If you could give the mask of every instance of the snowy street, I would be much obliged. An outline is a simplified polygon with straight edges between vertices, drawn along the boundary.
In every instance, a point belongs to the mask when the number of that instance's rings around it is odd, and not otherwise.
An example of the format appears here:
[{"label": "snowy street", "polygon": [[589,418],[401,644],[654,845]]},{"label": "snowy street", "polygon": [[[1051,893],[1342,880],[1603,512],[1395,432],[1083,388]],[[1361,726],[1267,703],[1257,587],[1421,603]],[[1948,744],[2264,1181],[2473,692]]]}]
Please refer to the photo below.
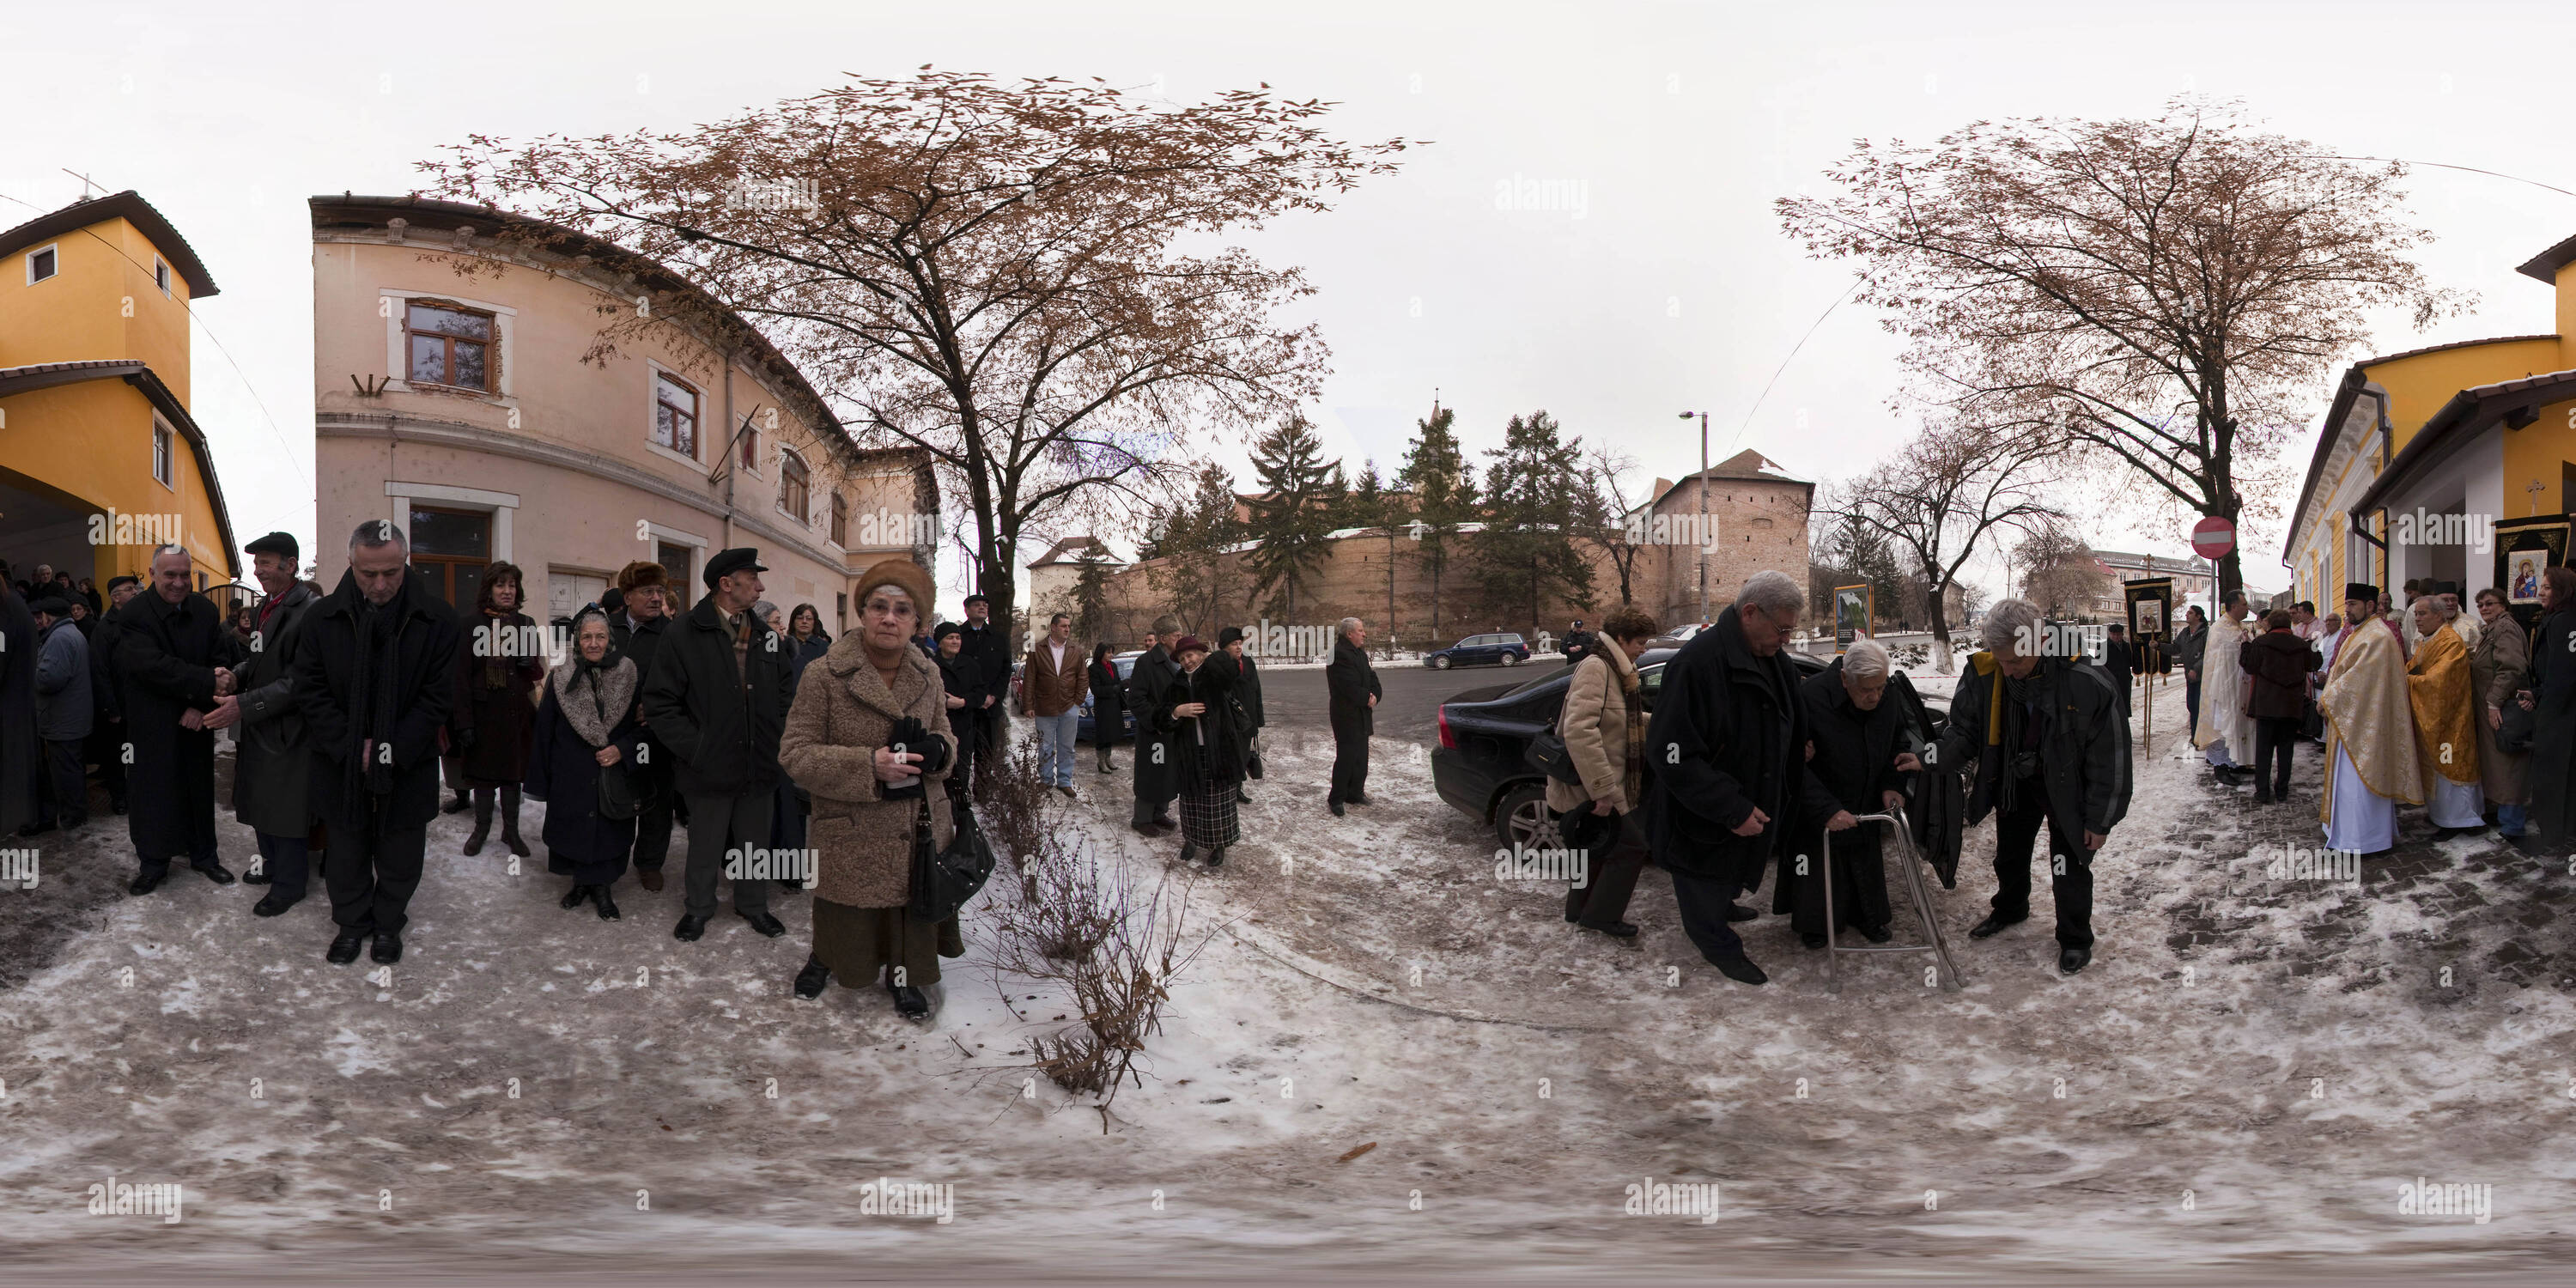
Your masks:
[{"label": "snowy street", "polygon": [[[2567,873],[2482,838],[2406,847],[2360,884],[2268,877],[2262,844],[2314,845],[2315,749],[2304,746],[2293,804],[2259,811],[2183,758],[2178,703],[2167,704],[2128,819],[2098,861],[2096,960],[2076,978],[2057,974],[2047,912],[1989,942],[1965,939],[1993,887],[1990,829],[1971,836],[1957,891],[1935,892],[1968,987],[1955,995],[1925,987],[1921,957],[1847,960],[1839,999],[1779,916],[1746,927],[1768,987],[1729,984],[1690,950],[1659,872],[1638,888],[1633,947],[1576,932],[1558,917],[1560,885],[1496,880],[1490,831],[1436,800],[1418,747],[1380,738],[1367,807],[1322,813],[1330,738],[1280,730],[1226,867],[1188,872],[1190,924],[1213,936],[1149,1052],[1147,1079],[1103,1117],[1023,1071],[1026,1036],[1062,1028],[1063,1000],[993,977],[974,906],[935,1030],[898,1021],[880,989],[789,998],[808,932],[804,895],[776,900],[790,935],[765,941],[727,911],[694,946],[669,938],[681,894],[619,887],[622,923],[556,908],[562,882],[499,848],[461,858],[462,817],[440,819],[401,965],[326,965],[327,901],[254,920],[248,887],[215,888],[182,868],[151,898],[108,897],[28,979],[0,992],[0,1243],[14,1272],[226,1270],[285,1277],[262,1258],[291,1247],[305,1268],[684,1271],[759,1264],[818,1274],[1101,1266],[1398,1274],[1435,1267],[1774,1272],[1826,1248],[1852,1273],[2330,1269],[2366,1250],[2380,1271],[2563,1268],[2575,1211]],[[1157,866],[1179,847],[1126,832],[1125,749],[1115,778],[1081,765],[1077,817],[1126,863]],[[93,825],[25,901],[129,874],[120,819]],[[183,1186],[184,1218],[88,1215],[85,1195],[107,1179]],[[954,1218],[861,1215],[862,1184],[953,1184]],[[1715,1182],[1719,1217],[1622,1215],[1628,1185]],[[2492,1217],[2400,1214],[2401,1183],[2491,1185]],[[224,812],[226,862],[242,867],[250,839]]]}]

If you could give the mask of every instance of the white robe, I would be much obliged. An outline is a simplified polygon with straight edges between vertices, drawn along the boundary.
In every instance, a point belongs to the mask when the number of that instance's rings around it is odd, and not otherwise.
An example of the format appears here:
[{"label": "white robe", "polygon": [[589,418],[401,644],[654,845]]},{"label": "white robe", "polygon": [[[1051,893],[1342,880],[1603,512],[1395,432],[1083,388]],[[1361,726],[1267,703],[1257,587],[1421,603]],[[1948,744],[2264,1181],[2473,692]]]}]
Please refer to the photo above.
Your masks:
[{"label": "white robe", "polygon": [[2338,748],[2334,757],[2333,818],[2324,828],[2327,849],[2367,854],[2392,848],[2396,839],[2396,802],[2371,792],[2353,765],[2348,751]]},{"label": "white robe", "polygon": [[2428,806],[2428,817],[2435,826],[2444,828],[2479,827],[2483,825],[2484,800],[2481,782],[2458,783],[2437,773],[2431,776],[2433,791]]},{"label": "white robe", "polygon": [[2248,636],[2247,627],[2222,615],[2210,624],[2202,658],[2201,709],[2197,744],[2205,749],[2208,762],[2213,765],[2242,765],[2239,755],[2251,755],[2254,747],[2254,723],[2245,703],[2241,649]]}]

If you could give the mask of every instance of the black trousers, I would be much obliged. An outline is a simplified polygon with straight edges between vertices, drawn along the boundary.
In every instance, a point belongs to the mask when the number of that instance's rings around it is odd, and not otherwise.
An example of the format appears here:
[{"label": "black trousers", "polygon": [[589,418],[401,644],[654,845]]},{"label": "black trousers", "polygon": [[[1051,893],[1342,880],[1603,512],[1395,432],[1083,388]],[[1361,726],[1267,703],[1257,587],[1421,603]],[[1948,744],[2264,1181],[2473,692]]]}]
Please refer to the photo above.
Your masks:
[{"label": "black trousers", "polygon": [[1363,797],[1368,768],[1369,748],[1369,735],[1356,727],[1335,726],[1335,753],[1328,799],[1354,803]]},{"label": "black trousers", "polygon": [[1641,821],[1634,810],[1611,817],[1602,837],[1588,847],[1586,885],[1569,889],[1566,899],[1567,917],[1590,929],[1605,929],[1621,923],[1644,865],[1648,848]]},{"label": "black trousers", "polygon": [[[1862,823],[1851,829],[1827,834],[1832,853],[1834,915],[1838,925],[1867,929],[1885,928],[1892,919],[1883,851],[1886,827],[1878,823]],[[1800,934],[1828,934],[1824,913],[1824,865],[1818,856],[1803,854],[1791,856],[1787,889],[1791,898],[1792,928]],[[1802,859],[1807,867],[1803,875],[1797,870]]]},{"label": "black trousers", "polygon": [[344,930],[398,935],[408,923],[407,907],[423,876],[426,826],[380,830],[377,825],[384,807],[371,804],[368,815],[357,817],[336,816],[328,819],[328,837],[324,859],[324,875],[335,922]]},{"label": "black trousers", "polygon": [[2302,719],[2298,717],[2256,717],[2256,748],[2252,767],[2257,785],[2261,785],[2277,753],[2277,769],[2271,772],[2271,794],[2277,797],[2286,794],[2291,778],[2294,748],[2302,733]]},{"label": "black trousers", "polygon": [[2052,840],[2047,860],[2051,874],[2058,942],[2067,947],[2089,949],[2095,940],[2089,924],[2092,901],[2091,852],[2081,847],[2081,822],[2074,837],[2064,836],[2065,826],[2051,814],[2042,780],[2032,776],[2016,782],[2016,806],[2009,811],[1998,809],[1996,867],[1999,888],[1991,900],[1993,909],[2012,921],[2028,917],[2032,885],[2030,868],[2034,843],[2045,828]]},{"label": "black trousers", "polygon": [[1715,962],[1743,957],[1745,952],[1740,938],[1731,928],[1726,916],[1741,888],[1731,880],[1689,876],[1676,872],[1671,877],[1683,930],[1706,959]]},{"label": "black trousers", "polygon": [[93,732],[88,742],[89,758],[98,765],[101,784],[108,790],[112,806],[123,806],[127,797],[127,774],[125,761],[124,724],[120,719],[112,721],[102,712],[96,716]]},{"label": "black trousers", "polygon": [[310,877],[310,849],[307,836],[283,836],[256,832],[262,872],[271,878],[270,895],[286,902],[298,901],[306,896]]},{"label": "black trousers", "polygon": [[[687,915],[711,919],[718,910],[719,879],[725,875],[730,857],[750,861],[749,850],[766,847],[770,831],[774,792],[767,787],[732,795],[692,795],[689,805],[691,819],[684,882]],[[766,879],[741,878],[732,881],[735,910],[745,916],[767,912],[771,882]]]},{"label": "black trousers", "polygon": [[997,698],[991,706],[977,710],[974,717],[977,733],[976,761],[979,768],[989,771],[1000,759],[1007,727],[1005,708],[1008,698]]},{"label": "black trousers", "polygon": [[668,754],[658,744],[647,742],[646,747],[650,757],[646,772],[654,789],[650,805],[638,814],[632,857],[635,870],[658,872],[664,867],[671,838],[677,796]]},{"label": "black trousers", "polygon": [[83,739],[57,741],[48,739],[40,742],[46,771],[38,782],[41,789],[36,817],[37,822],[52,822],[66,829],[79,827],[87,821],[86,777],[82,754]]}]

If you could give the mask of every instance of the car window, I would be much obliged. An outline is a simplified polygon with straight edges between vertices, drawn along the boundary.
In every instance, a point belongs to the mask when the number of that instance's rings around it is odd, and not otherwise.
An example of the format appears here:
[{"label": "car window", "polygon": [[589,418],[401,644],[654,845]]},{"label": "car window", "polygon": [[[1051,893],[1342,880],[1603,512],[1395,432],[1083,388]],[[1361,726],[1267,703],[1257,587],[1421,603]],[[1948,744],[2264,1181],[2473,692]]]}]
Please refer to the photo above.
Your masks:
[{"label": "car window", "polygon": [[1650,710],[1660,689],[1660,683],[1665,669],[1664,664],[1659,663],[1654,665],[1638,668],[1641,701]]},{"label": "car window", "polygon": [[1525,644],[1524,637],[1515,634],[1494,637],[1497,643],[1508,646],[1521,646]]}]

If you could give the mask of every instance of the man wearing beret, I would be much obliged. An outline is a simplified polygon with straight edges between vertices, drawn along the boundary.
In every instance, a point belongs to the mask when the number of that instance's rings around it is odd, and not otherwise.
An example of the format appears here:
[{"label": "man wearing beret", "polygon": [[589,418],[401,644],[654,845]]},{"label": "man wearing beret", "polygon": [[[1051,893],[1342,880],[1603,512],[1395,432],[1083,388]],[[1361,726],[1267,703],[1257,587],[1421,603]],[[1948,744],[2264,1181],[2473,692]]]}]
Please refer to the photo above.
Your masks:
[{"label": "man wearing beret", "polygon": [[270,887],[252,908],[256,916],[274,917],[288,910],[306,896],[311,868],[309,843],[313,820],[309,789],[311,770],[306,731],[290,668],[309,612],[320,596],[298,577],[301,547],[291,533],[273,532],[246,545],[265,599],[256,616],[250,654],[240,670],[240,714],[233,801],[238,821],[254,830],[261,857],[243,881]]},{"label": "man wearing beret", "polygon": [[[726,872],[729,851],[738,858],[768,843],[775,788],[781,780],[778,752],[786,711],[793,648],[752,611],[764,589],[756,549],[734,547],[709,558],[702,575],[709,592],[660,642],[641,692],[646,723],[676,762],[673,777],[689,808],[685,911],[673,934],[681,941],[698,941],[717,909],[718,881]],[[779,937],[786,927],[768,911],[769,881],[740,875],[733,880],[735,911],[764,936]]]}]

